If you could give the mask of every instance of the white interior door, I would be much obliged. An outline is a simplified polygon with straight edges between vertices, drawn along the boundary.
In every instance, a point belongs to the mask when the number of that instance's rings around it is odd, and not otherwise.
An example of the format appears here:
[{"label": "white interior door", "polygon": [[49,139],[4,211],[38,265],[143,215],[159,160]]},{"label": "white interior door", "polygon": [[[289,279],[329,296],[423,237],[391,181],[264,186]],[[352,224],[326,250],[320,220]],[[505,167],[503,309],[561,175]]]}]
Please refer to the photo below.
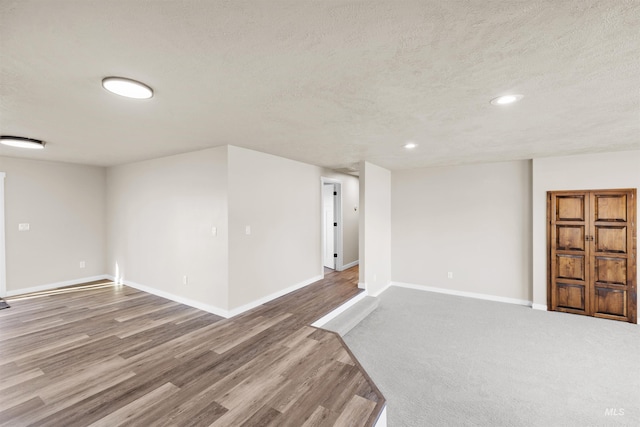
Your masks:
[{"label": "white interior door", "polygon": [[323,187],[323,196],[324,224],[323,230],[324,246],[324,266],[335,270],[335,259],[334,255],[335,251],[335,229],[334,224],[335,220],[334,191],[335,191],[334,184],[325,184]]}]

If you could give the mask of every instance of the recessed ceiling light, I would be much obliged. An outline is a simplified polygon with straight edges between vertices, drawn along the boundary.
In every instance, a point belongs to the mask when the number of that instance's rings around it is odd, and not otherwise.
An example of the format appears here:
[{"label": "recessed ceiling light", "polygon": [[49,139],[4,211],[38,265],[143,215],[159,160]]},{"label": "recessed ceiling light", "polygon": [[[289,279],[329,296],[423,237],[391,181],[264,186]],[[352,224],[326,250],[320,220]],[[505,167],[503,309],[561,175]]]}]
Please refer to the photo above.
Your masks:
[{"label": "recessed ceiling light", "polygon": [[523,95],[519,94],[512,94],[508,95],[505,95],[497,97],[491,100],[490,103],[493,105],[506,105],[514,103],[518,101],[523,98]]},{"label": "recessed ceiling light", "polygon": [[4,145],[18,148],[33,149],[43,149],[45,145],[45,142],[38,140],[29,138],[13,136],[0,136],[0,143]]},{"label": "recessed ceiling light", "polygon": [[107,77],[102,80],[102,86],[107,90],[113,93],[126,97],[138,99],[147,99],[153,97],[153,91],[149,86],[137,81],[120,77]]},{"label": "recessed ceiling light", "polygon": [[402,146],[406,149],[413,149],[417,147],[417,144],[413,142],[409,142]]}]

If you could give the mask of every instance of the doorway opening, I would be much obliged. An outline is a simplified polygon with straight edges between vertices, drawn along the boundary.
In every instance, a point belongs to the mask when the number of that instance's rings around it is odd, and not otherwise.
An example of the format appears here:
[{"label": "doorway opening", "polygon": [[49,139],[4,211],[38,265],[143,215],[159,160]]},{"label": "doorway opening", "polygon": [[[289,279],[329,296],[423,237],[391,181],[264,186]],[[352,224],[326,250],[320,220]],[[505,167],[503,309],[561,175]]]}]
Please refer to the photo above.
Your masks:
[{"label": "doorway opening", "polygon": [[323,273],[330,270],[339,271],[343,271],[342,230],[342,189],[341,182],[337,180],[323,177],[322,180],[322,240],[323,244],[322,251],[322,269]]}]

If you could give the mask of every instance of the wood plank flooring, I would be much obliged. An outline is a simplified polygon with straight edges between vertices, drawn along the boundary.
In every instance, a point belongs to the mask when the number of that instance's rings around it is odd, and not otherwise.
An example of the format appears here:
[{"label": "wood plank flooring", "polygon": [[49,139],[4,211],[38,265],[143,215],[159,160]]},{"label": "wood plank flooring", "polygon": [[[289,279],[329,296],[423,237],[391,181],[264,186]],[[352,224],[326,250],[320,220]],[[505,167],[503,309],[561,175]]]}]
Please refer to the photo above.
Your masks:
[{"label": "wood plank flooring", "polygon": [[357,284],[358,271],[356,267],[344,272],[327,272],[325,279],[233,318],[226,319],[124,286],[107,283],[64,289],[63,293],[8,299],[12,308],[0,311],[0,426],[373,426],[384,405],[384,398],[339,337],[333,333],[308,326],[313,322],[358,293]]}]

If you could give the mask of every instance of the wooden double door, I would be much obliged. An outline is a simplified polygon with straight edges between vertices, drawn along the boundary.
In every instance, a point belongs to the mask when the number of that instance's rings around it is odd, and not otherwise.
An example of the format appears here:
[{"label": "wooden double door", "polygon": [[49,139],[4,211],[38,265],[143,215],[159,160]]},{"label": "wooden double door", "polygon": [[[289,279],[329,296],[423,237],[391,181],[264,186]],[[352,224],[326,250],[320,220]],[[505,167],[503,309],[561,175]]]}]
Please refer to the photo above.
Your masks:
[{"label": "wooden double door", "polygon": [[636,189],[618,190],[570,191],[548,192],[548,230],[549,266],[548,306],[553,310],[624,321],[635,323],[637,314],[636,273]]}]

